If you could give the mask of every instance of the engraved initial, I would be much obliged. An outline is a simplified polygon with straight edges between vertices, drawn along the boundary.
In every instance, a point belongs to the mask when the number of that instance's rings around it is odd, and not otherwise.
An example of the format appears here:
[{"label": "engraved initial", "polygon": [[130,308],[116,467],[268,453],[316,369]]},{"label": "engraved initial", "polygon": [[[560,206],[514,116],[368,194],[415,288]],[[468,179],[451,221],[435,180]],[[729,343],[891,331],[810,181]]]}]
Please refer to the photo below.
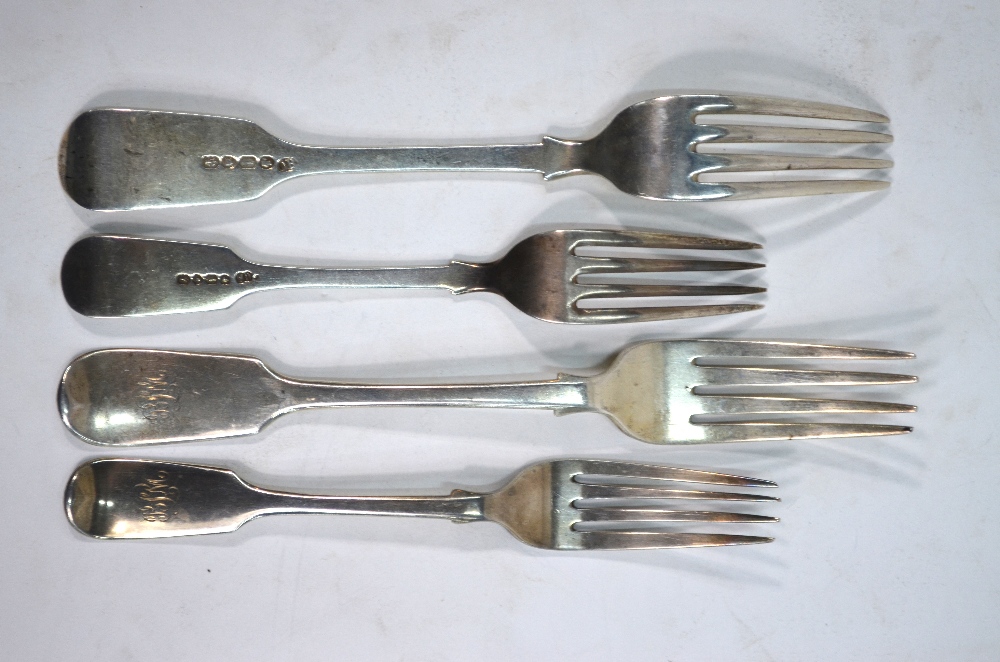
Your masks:
[{"label": "engraved initial", "polygon": [[170,484],[170,476],[168,472],[160,470],[153,476],[149,477],[143,482],[136,485],[140,489],[139,498],[148,503],[140,508],[144,520],[151,522],[166,522],[173,518],[177,513],[175,505],[179,490],[176,486]]},{"label": "engraved initial", "polygon": [[138,396],[140,400],[139,408],[144,418],[150,421],[154,421],[169,417],[176,409],[178,399],[174,391],[176,384],[169,382],[166,377],[166,373],[161,371],[157,374],[148,376],[136,384],[142,388]]}]

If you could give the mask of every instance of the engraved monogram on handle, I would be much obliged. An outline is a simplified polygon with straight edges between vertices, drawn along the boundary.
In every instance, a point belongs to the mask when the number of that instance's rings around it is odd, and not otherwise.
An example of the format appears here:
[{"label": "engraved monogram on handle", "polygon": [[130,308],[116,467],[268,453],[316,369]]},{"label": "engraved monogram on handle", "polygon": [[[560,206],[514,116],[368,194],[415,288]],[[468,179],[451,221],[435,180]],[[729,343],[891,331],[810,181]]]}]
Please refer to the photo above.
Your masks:
[{"label": "engraved monogram on handle", "polygon": [[166,418],[177,410],[178,400],[175,390],[178,384],[172,382],[168,379],[165,371],[160,371],[154,374],[148,375],[137,383],[141,390],[138,393],[140,411],[145,419],[154,421]]},{"label": "engraved monogram on handle", "polygon": [[139,499],[147,503],[140,508],[143,520],[150,522],[168,522],[177,514],[176,505],[176,500],[179,490],[175,485],[171,485],[171,475],[166,471],[160,470],[153,476],[149,477],[143,482],[134,486],[140,488]]}]

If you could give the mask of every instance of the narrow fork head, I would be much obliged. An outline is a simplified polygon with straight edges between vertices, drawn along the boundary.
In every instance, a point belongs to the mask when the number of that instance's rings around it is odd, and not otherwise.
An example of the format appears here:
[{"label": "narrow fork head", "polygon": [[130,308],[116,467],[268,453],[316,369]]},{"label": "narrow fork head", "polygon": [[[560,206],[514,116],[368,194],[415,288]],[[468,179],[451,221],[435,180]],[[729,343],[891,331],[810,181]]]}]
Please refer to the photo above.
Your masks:
[{"label": "narrow fork head", "polygon": [[776,497],[752,493],[684,489],[674,483],[697,483],[723,487],[762,488],[777,487],[773,482],[733,475],[639,463],[596,460],[568,459],[533,465],[524,470],[502,489],[485,496],[483,513],[486,517],[503,525],[519,540],[538,547],[565,550],[596,549],[642,549],[736,545],[771,542],[771,537],[733,534],[682,532],[662,528],[664,523],[755,523],[776,522],[777,518],[755,514],[670,508],[662,503],[673,500],[760,502],[779,501]]},{"label": "narrow fork head", "polygon": [[702,443],[906,434],[912,430],[907,426],[864,423],[818,422],[808,419],[786,420],[787,416],[827,413],[907,413],[916,411],[914,406],[890,403],[831,399],[812,399],[776,393],[772,389],[811,386],[885,385],[917,382],[915,376],[874,372],[856,372],[794,368],[774,365],[749,365],[742,359],[880,360],[914,358],[910,352],[790,342],[747,340],[679,340],[641,343],[625,349],[606,372],[592,379],[590,393],[591,405],[609,415],[623,431],[650,443]]},{"label": "narrow fork head", "polygon": [[[487,266],[484,289],[500,294],[525,313],[547,321],[580,324],[610,323],[675,319],[726,314],[760,309],[762,304],[753,303],[703,305],[634,307],[608,306],[584,308],[578,304],[589,299],[607,299],[693,296],[701,297],[743,295],[763,292],[766,288],[733,284],[714,285],[639,284],[607,281],[605,277],[635,274],[747,270],[763,267],[760,263],[729,260],[623,257],[597,257],[579,254],[579,248],[608,249],[749,250],[762,248],[758,243],[644,231],[602,229],[598,230],[559,230],[534,235],[518,243],[503,258]],[[605,278],[606,283],[580,282],[583,275],[591,281]]]},{"label": "narrow fork head", "polygon": [[627,193],[650,199],[685,201],[761,198],[872,191],[888,187],[888,181],[869,179],[819,179],[787,181],[700,182],[700,175],[717,172],[742,172],[804,170],[864,170],[889,168],[893,163],[884,159],[820,156],[797,156],[774,154],[703,153],[698,147],[727,143],[749,144],[792,143],[862,144],[891,142],[892,136],[885,132],[698,122],[698,115],[721,115],[725,114],[790,117],[880,124],[889,122],[888,117],[874,112],[829,104],[759,96],[710,94],[664,96],[635,104],[625,109],[596,137],[583,143],[582,169],[600,174]]}]

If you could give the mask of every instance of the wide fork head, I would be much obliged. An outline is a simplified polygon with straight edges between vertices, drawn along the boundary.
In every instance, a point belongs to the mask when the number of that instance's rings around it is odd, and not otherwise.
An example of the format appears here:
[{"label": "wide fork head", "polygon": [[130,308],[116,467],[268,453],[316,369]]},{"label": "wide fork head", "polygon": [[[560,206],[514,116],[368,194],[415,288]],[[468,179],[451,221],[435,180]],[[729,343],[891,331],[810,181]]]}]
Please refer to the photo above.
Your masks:
[{"label": "wide fork head", "polygon": [[910,359],[915,355],[899,351],[790,342],[747,340],[682,340],[639,343],[623,350],[609,370],[591,380],[590,405],[609,415],[624,432],[650,443],[702,443],[890,435],[909,433],[911,427],[868,423],[816,422],[814,414],[876,414],[916,412],[915,406],[883,402],[806,398],[788,394],[785,389],[914,383],[915,376],[884,373],[810,369],[767,362],[776,359],[849,360]]},{"label": "wide fork head", "polygon": [[732,545],[770,542],[772,538],[752,535],[687,532],[663,527],[672,523],[737,524],[776,522],[777,518],[751,513],[678,509],[670,505],[678,501],[771,502],[780,500],[768,495],[718,490],[693,490],[677,484],[694,483],[725,487],[758,488],[776,487],[774,482],[733,475],[638,463],[597,460],[569,459],[533,465],[524,470],[502,489],[484,498],[484,513],[487,518],[500,523],[519,539],[537,547],[566,550],[593,549],[641,549]]},{"label": "wide fork head", "polygon": [[[500,260],[487,266],[483,288],[500,294],[525,313],[547,321],[578,324],[592,324],[663,320],[718,315],[754,310],[763,307],[757,303],[674,306],[622,306],[613,300],[670,297],[710,297],[755,294],[766,290],[761,287],[730,284],[723,285],[653,284],[621,281],[620,276],[661,274],[671,272],[699,272],[745,270],[763,267],[761,263],[729,260],[715,260],[693,257],[622,257],[622,249],[737,250],[761,249],[760,245],[752,242],[642,231],[601,229],[597,230],[559,230],[534,235],[518,243]],[[602,256],[581,254],[580,249],[590,249],[591,253],[610,252],[617,254]],[[580,307],[584,301],[590,307]]]},{"label": "wide fork head", "polygon": [[621,111],[601,134],[583,144],[582,168],[602,175],[623,191],[646,198],[662,200],[695,201],[761,198],[872,191],[888,187],[888,181],[872,179],[818,179],[787,181],[764,180],[720,183],[701,181],[701,176],[710,173],[753,172],[783,172],[791,170],[866,170],[892,167],[891,160],[840,156],[807,156],[752,153],[707,154],[699,148],[723,144],[819,143],[838,144],[888,143],[893,139],[889,133],[864,130],[791,127],[716,122],[712,124],[699,122],[698,115],[741,115],[772,116],[884,124],[890,120],[880,113],[829,104],[760,96],[703,94],[664,96],[637,103]]}]

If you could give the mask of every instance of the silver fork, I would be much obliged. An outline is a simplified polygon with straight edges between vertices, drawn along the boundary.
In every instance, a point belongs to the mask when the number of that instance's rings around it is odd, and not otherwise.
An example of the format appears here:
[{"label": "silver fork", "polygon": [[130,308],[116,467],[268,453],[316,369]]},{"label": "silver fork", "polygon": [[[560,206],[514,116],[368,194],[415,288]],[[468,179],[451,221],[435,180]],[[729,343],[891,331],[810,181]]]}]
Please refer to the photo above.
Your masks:
[{"label": "silver fork", "polygon": [[[881,360],[914,358],[909,352],[788,342],[745,340],[681,340],[645,342],[627,347],[603,373],[588,377],[562,374],[551,380],[509,383],[429,385],[315,382],[293,379],[276,374],[255,357],[223,354],[131,349],[104,349],[74,359],[63,375],[58,397],[63,422],[85,441],[100,445],[127,446],[203,440],[253,434],[282,414],[305,408],[355,406],[426,406],[549,409],[561,414],[590,411],[606,414],[626,433],[647,443],[682,444],[903,434],[911,427],[869,423],[817,422],[809,419],[775,420],[772,415],[867,413],[903,413],[916,411],[914,406],[882,402],[805,398],[769,393],[768,388],[912,383],[917,377],[896,374],[807,369],[785,366],[736,364],[746,357],[763,359]],[[725,394],[717,392],[718,386],[734,390]]]},{"label": "silver fork", "polygon": [[[769,516],[719,511],[672,510],[661,503],[668,500],[705,500],[735,502],[780,500],[763,494],[680,489],[671,483],[696,483],[720,486],[759,488],[776,487],[774,482],[745,477],[640,463],[577,459],[558,460],[529,466],[498,490],[484,494],[455,489],[449,496],[321,496],[272,491],[248,484],[231,471],[215,467],[150,460],[104,459],[88,462],[77,469],[66,486],[65,507],[70,522],[83,533],[101,539],[158,538],[230,532],[259,516],[282,513],[366,514],[446,518],[455,522],[492,521],[501,524],[520,541],[536,547],[561,550],[670,548],[733,545],[771,542],[773,538],[746,535],[668,531],[658,525],[673,522],[728,523],[762,523],[779,521]],[[621,484],[623,480],[645,482],[645,486]]]},{"label": "silver fork", "polygon": [[699,181],[704,173],[847,169],[881,169],[893,165],[885,159],[767,154],[710,154],[699,151],[700,146],[730,143],[887,143],[893,138],[886,132],[699,122],[697,116],[728,114],[804,118],[887,124],[888,118],[878,113],[836,105],[762,96],[715,94],[675,94],[635,103],[619,113],[602,132],[590,140],[565,140],[547,137],[535,144],[432,147],[325,148],[304,146],[280,140],[250,121],[220,116],[133,109],[95,109],[79,115],[67,130],[59,162],[63,187],[74,201],[89,209],[109,211],[232,202],[256,198],[281,181],[306,174],[355,172],[452,171],[458,170],[536,172],[548,179],[585,172],[602,175],[623,192],[650,199],[684,201],[757,198],[871,191],[887,187],[889,182],[874,179],[722,182]]},{"label": "silver fork", "polygon": [[[580,256],[578,248],[605,249],[637,248],[652,249],[748,250],[761,247],[758,243],[628,230],[559,230],[534,235],[520,242],[500,260],[482,264],[455,261],[443,266],[339,268],[298,268],[255,264],[242,259],[225,246],[112,235],[97,235],[84,238],[69,249],[62,265],[62,286],[67,302],[76,312],[93,317],[137,316],[222,309],[254,291],[298,287],[359,288],[445,288],[456,294],[485,291],[501,295],[526,314],[545,321],[580,324],[664,320],[743,312],[763,307],[759,304],[627,307],[595,303],[594,299],[737,295],[763,292],[766,288],[740,285],[690,285],[599,282],[601,276],[644,273],[746,270],[764,266],[757,263],[726,260]],[[578,305],[585,301],[594,305],[586,309]]]}]

